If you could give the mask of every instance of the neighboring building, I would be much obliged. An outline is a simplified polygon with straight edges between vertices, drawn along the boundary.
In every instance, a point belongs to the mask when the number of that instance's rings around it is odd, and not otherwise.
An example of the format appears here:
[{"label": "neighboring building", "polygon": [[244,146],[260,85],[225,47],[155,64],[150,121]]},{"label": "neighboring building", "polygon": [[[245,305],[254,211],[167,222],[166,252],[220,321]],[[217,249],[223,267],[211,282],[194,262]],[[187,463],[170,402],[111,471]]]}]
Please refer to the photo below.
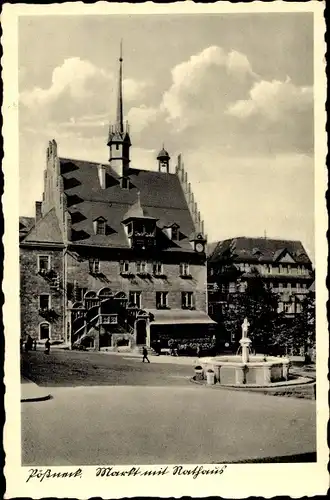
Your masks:
[{"label": "neighboring building", "polygon": [[170,155],[162,148],[157,157],[157,171],[149,171],[129,166],[131,142],[128,125],[123,123],[122,72],[122,58],[120,58],[118,102],[116,123],[110,127],[108,141],[110,158],[109,165],[59,157],[55,140],[48,143],[46,168],[44,172],[44,190],[42,202],[36,202],[35,220],[25,217],[20,218],[21,312],[22,335],[30,334],[33,338],[57,340],[76,345],[84,343],[97,349],[101,346],[134,345],[149,345],[158,340],[207,337],[210,325],[214,323],[207,314],[207,280],[204,226],[180,157],[174,174],[170,172]]},{"label": "neighboring building", "polygon": [[209,313],[211,317],[216,316],[217,312],[227,304],[228,294],[244,292],[249,281],[255,279],[256,275],[261,277],[265,283],[276,293],[280,296],[278,307],[278,312],[284,312],[287,317],[292,317],[297,313],[301,312],[301,303],[308,292],[314,280],[314,274],[311,262],[301,242],[289,240],[279,240],[264,238],[237,237],[211,244],[208,250],[208,291]]}]

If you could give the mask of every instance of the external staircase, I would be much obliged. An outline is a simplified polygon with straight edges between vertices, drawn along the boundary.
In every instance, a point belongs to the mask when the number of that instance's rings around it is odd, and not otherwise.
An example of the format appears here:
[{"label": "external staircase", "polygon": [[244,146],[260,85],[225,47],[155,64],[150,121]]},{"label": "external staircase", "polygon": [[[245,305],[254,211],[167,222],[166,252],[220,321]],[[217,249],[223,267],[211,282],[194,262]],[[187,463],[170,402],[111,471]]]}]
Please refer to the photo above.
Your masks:
[{"label": "external staircase", "polygon": [[109,327],[109,332],[112,335],[118,335],[129,336],[129,340],[133,341],[134,328],[129,322],[129,318],[125,313],[125,309],[115,312],[104,312],[104,306],[107,302],[107,300],[103,300],[94,305],[89,303],[90,307],[76,311],[76,316],[72,322],[72,345],[77,346],[82,343],[84,339],[97,337],[101,326]]}]

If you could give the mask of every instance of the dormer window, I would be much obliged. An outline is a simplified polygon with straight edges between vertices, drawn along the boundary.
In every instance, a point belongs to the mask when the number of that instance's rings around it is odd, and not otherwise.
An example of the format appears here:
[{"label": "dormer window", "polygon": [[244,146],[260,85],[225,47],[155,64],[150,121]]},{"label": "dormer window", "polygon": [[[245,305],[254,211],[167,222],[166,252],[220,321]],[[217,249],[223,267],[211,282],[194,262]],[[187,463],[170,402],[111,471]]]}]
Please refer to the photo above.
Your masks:
[{"label": "dormer window", "polygon": [[140,194],[138,191],[137,196],[137,200],[135,204],[129,208],[122,220],[122,222],[126,228],[127,235],[130,239],[130,246],[134,248],[146,249],[154,246],[155,244],[156,223],[157,219],[148,214],[146,210],[141,205]]},{"label": "dormer window", "polygon": [[171,237],[172,235],[172,241],[177,241],[179,238],[179,226],[175,225],[172,226],[172,230],[171,233],[172,231]]},{"label": "dormer window", "polygon": [[94,231],[96,235],[105,235],[106,233],[106,220],[102,217],[97,218],[99,219],[94,220]]},{"label": "dormer window", "polygon": [[122,177],[121,180],[121,188],[124,189],[129,189],[129,179],[125,177]]}]

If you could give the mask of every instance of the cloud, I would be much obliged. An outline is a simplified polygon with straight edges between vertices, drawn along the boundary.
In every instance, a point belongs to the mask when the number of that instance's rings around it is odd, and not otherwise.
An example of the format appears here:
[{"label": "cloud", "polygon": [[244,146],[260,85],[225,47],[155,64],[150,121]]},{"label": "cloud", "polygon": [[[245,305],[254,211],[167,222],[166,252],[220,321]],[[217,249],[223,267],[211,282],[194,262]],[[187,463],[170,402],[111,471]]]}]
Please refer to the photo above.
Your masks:
[{"label": "cloud", "polygon": [[262,80],[254,84],[249,93],[249,99],[245,100],[240,100],[228,106],[227,113],[240,118],[245,119],[256,116],[260,116],[274,122],[284,119],[289,116],[294,112],[302,113],[311,110],[313,103],[313,91],[312,87],[299,87],[293,84],[289,78],[284,81],[273,80],[272,82]]},{"label": "cloud", "polygon": [[213,46],[207,48],[198,54],[191,56],[189,60],[179,64],[172,69],[172,85],[164,94],[161,106],[168,114],[168,121],[173,123],[179,131],[195,125],[201,125],[201,120],[213,110],[211,116],[225,110],[225,105],[229,98],[233,99],[237,96],[247,95],[249,89],[256,76],[253,72],[249,62],[245,55],[234,51],[227,53],[221,47]]},{"label": "cloud", "polygon": [[[108,122],[110,117],[110,105],[112,100],[112,108],[116,107],[117,76],[106,70],[96,66],[89,61],[83,60],[78,57],[73,57],[64,60],[62,64],[53,70],[51,81],[48,88],[35,87],[32,89],[21,92],[20,99],[22,118],[23,122],[28,120],[33,121],[36,128],[49,121],[56,124],[60,127],[74,121],[77,125],[83,122],[86,116],[100,115],[107,116]],[[150,83],[129,78],[122,81],[125,94],[125,102],[133,104],[139,103]]]},{"label": "cloud", "polygon": [[126,117],[126,118],[130,125],[130,127],[133,133],[138,135],[141,131],[145,129],[152,124],[156,122],[157,119],[161,118],[159,109],[152,107],[148,107],[144,105],[139,106],[141,107],[131,107]]},{"label": "cloud", "polygon": [[291,151],[312,152],[313,146],[313,87],[298,86],[288,78],[283,81],[278,80],[268,81],[264,79],[254,71],[247,57],[243,54],[236,51],[225,52],[221,47],[211,46],[171,69],[172,83],[164,94],[159,108],[164,112],[170,135],[176,134],[178,142],[204,144],[217,142],[218,150],[243,154],[256,153],[263,154],[267,151],[272,154]]},{"label": "cloud", "polygon": [[123,94],[126,102],[138,101],[139,103],[144,98],[145,92],[150,86],[150,82],[139,81],[132,79],[123,79]]},{"label": "cloud", "polygon": [[70,98],[76,102],[91,96],[91,88],[89,88],[89,84],[92,79],[111,80],[110,76],[103,70],[95,67],[92,63],[76,58],[70,58],[65,60],[61,66],[57,67],[53,70],[51,85],[46,89],[36,87],[29,91],[22,92],[21,96],[21,100],[24,105],[31,109],[46,106],[52,103],[64,92],[68,92]]},{"label": "cloud", "polygon": [[[154,75],[155,81],[140,81],[130,78],[124,79],[123,86],[126,117],[130,123],[133,143],[147,149],[157,148],[163,140],[175,150],[191,148],[191,144],[208,147],[215,142],[220,152],[248,154],[252,152],[260,154],[290,151],[311,152],[313,147],[313,88],[297,85],[289,79],[267,81],[255,72],[246,55],[235,50],[227,51],[217,46],[210,46],[173,67],[170,72],[172,81],[158,102],[153,101],[155,96],[151,89],[161,88],[162,82],[157,81],[158,75]],[[64,60],[63,64],[54,69],[48,89],[37,87],[21,93],[21,122],[23,127],[33,127],[37,130],[44,130],[46,122],[52,124],[60,130],[76,130],[77,135],[86,138],[93,136],[106,137],[108,124],[115,115],[117,87],[117,76],[83,59],[72,57]]]},{"label": "cloud", "polygon": [[[209,150],[197,149],[182,156],[186,166],[194,194],[205,222],[206,231],[210,242],[237,236],[263,236],[265,228],[269,238],[282,238],[303,240],[313,255],[314,247],[314,173],[313,159],[307,155],[291,153],[273,156],[265,155],[244,157],[220,155],[212,145]],[[214,221],[222,221],[215,225]],[[216,166],[213,158],[217,159]]]}]

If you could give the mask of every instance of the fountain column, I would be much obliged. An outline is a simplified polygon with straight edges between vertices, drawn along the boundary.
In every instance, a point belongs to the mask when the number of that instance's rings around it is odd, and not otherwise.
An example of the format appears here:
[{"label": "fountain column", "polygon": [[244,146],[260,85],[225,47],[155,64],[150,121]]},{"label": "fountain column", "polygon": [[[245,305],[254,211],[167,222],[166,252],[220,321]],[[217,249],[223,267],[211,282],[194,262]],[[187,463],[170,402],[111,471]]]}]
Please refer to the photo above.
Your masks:
[{"label": "fountain column", "polygon": [[249,362],[249,350],[251,342],[251,341],[248,337],[247,339],[248,328],[250,325],[247,318],[245,318],[243,323],[242,326],[242,337],[240,341],[239,342],[241,346],[242,350],[242,362],[245,364]]}]

